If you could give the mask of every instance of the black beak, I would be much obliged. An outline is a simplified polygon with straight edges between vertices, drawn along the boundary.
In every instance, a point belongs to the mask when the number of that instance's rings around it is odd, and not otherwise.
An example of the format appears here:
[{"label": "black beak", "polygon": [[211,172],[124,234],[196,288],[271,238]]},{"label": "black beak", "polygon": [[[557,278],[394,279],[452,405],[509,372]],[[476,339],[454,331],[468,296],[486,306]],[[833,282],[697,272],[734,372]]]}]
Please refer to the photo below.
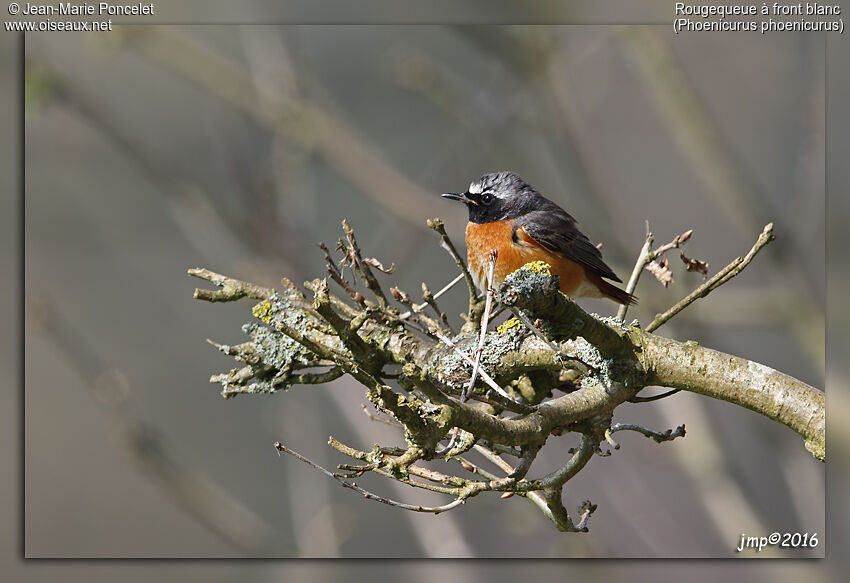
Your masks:
[{"label": "black beak", "polygon": [[468,197],[468,193],[445,193],[440,196],[462,202],[466,204],[478,204]]}]

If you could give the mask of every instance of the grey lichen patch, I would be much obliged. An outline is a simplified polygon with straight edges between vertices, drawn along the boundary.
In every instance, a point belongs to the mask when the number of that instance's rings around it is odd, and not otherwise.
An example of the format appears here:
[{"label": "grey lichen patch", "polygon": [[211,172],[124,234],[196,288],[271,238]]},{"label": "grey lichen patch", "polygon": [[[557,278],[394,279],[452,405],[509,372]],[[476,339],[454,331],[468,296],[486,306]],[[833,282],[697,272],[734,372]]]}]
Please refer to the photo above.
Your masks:
[{"label": "grey lichen patch", "polygon": [[[436,371],[438,381],[458,391],[464,389],[469,380],[472,367],[456,350],[444,348],[433,352],[429,368]],[[494,330],[486,335],[480,362],[483,369],[489,372],[499,365],[503,356],[507,354],[518,350],[526,333],[523,329],[512,328],[503,333]],[[458,349],[474,360],[477,349],[478,337],[459,335],[451,339]]]},{"label": "grey lichen patch", "polygon": [[573,343],[573,350],[571,355],[590,367],[594,372],[585,377],[585,381],[592,380],[592,384],[599,382],[608,385],[614,380],[611,377],[611,369],[612,361],[604,358],[597,348],[588,342],[584,338],[578,337]]},{"label": "grey lichen patch", "polygon": [[260,366],[250,365],[239,369],[232,369],[227,373],[212,376],[210,381],[222,384],[222,396],[227,399],[234,397],[240,394],[248,394],[271,393],[276,390],[273,370]]},{"label": "grey lichen patch", "polygon": [[591,316],[611,327],[624,333],[628,332],[630,327],[635,326],[639,327],[639,323],[636,319],[628,326],[623,322],[617,318],[612,316],[604,316],[594,313],[590,313]]},{"label": "grey lichen patch", "polygon": [[507,331],[502,333],[497,332],[490,332],[486,337],[481,360],[482,364],[489,366],[494,366],[499,364],[503,356],[508,353],[518,349],[523,339],[527,333],[524,328],[512,328]]},{"label": "grey lichen patch", "polygon": [[[454,350],[444,347],[433,352],[427,368],[436,372],[436,377],[439,382],[459,391],[463,389],[469,380],[469,364]],[[472,336],[459,335],[451,339],[458,349],[468,355],[474,355],[477,339]]]},{"label": "grey lichen patch", "polygon": [[228,398],[241,394],[272,393],[290,386],[286,381],[286,375],[299,365],[307,365],[316,358],[312,353],[296,341],[277,331],[274,327],[275,322],[284,321],[298,331],[306,332],[308,325],[308,317],[303,311],[294,306],[289,298],[273,293],[270,298],[254,306],[253,313],[263,324],[255,321],[243,324],[242,331],[251,338],[256,360],[246,368],[226,374],[216,375],[212,380],[222,385],[222,395]]},{"label": "grey lichen patch", "polygon": [[308,317],[303,311],[293,306],[289,299],[275,293],[270,298],[265,314],[268,319],[268,326],[250,323],[243,326],[243,331],[252,338],[257,353],[264,364],[279,370],[291,369],[294,363],[307,364],[315,359],[314,355],[299,343],[276,330],[273,325],[279,321],[283,321],[299,332],[306,333],[308,326]]},{"label": "grey lichen patch", "polygon": [[542,262],[533,262],[524,266],[508,275],[501,287],[502,293],[506,295],[511,294],[530,295],[540,293],[540,290],[557,290],[559,287],[559,277],[556,275],[551,275],[547,269],[540,269],[536,268],[536,264]]},{"label": "grey lichen patch", "polygon": [[605,387],[609,387],[616,383],[620,383],[629,388],[637,389],[643,386],[640,369],[627,362],[605,358],[596,347],[579,336],[573,343],[573,352],[568,356],[573,356],[591,367],[592,371],[583,376],[581,384],[587,386],[599,384]]}]

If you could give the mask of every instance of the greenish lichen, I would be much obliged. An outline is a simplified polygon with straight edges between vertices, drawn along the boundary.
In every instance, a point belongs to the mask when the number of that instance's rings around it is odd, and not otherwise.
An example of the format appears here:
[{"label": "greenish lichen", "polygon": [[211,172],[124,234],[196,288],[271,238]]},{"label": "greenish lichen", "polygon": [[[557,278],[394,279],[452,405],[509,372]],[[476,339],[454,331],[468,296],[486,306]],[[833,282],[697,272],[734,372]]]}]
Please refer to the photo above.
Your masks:
[{"label": "greenish lichen", "polygon": [[500,324],[495,331],[499,334],[504,334],[514,329],[520,330],[524,327],[521,321],[515,317],[513,317]]},{"label": "greenish lichen", "polygon": [[257,318],[268,325],[271,322],[272,316],[272,304],[268,300],[264,300],[252,307],[252,314]]},{"label": "greenish lichen", "polygon": [[541,289],[557,289],[559,280],[557,276],[550,273],[548,264],[541,261],[528,263],[507,276],[502,286],[503,290],[508,289],[514,294],[525,296],[539,293]]},{"label": "greenish lichen", "polygon": [[532,271],[532,272],[545,275],[552,275],[551,270],[551,266],[547,263],[543,261],[540,260],[527,263],[520,268],[521,269]]},{"label": "greenish lichen", "polygon": [[[429,367],[436,370],[438,381],[458,391],[463,390],[468,384],[472,366],[457,352],[457,350],[434,350]],[[501,364],[501,360],[504,355],[518,350],[525,334],[525,328],[512,326],[502,332],[496,331],[488,333],[486,337],[480,361],[482,367],[489,372]],[[458,349],[473,359],[477,350],[478,336],[471,336],[459,335],[451,339]],[[483,382],[478,383],[483,386]]]},{"label": "greenish lichen", "polygon": [[242,326],[243,332],[251,338],[256,361],[251,361],[249,372],[238,369],[226,375],[217,375],[214,380],[221,383],[223,396],[229,398],[239,394],[273,393],[279,390],[290,388],[286,378],[290,371],[313,362],[316,358],[309,350],[294,340],[275,329],[274,324],[278,321],[283,321],[300,332],[307,332],[308,316],[286,297],[274,292],[269,298],[254,306],[251,313],[263,323],[249,322]]}]

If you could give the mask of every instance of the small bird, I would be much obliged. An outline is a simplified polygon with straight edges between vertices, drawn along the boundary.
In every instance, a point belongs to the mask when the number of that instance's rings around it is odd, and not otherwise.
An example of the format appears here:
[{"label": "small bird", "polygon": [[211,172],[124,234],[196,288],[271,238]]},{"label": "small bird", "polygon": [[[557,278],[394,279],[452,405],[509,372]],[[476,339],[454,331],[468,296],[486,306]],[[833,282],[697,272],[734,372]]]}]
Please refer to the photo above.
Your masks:
[{"label": "small bird", "polygon": [[486,275],[491,250],[498,252],[494,272],[494,285],[499,285],[508,275],[529,262],[540,260],[550,265],[552,273],[560,276],[560,290],[571,297],[608,298],[620,304],[636,304],[635,296],[606,281],[622,282],[603,260],[600,251],[577,227],[577,221],[558,205],[543,196],[513,172],[504,171],[485,175],[471,183],[467,191],[462,193],[444,193],[443,197],[463,202],[468,207],[469,219],[466,229],[466,239],[469,270],[479,289],[486,290]]}]

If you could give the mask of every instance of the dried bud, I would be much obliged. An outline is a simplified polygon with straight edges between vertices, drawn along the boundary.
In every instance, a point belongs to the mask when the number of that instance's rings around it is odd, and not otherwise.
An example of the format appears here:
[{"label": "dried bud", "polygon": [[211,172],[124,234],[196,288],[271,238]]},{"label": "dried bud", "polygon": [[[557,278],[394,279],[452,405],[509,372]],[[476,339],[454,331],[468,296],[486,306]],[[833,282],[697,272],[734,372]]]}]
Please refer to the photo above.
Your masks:
[{"label": "dried bud", "polygon": [[390,290],[391,294],[395,300],[404,303],[409,303],[409,297],[404,292],[399,289],[395,287],[391,287]]},{"label": "dried bud", "polygon": [[703,274],[704,280],[707,276],[708,272],[708,262],[704,262],[699,260],[687,258],[682,252],[681,255],[681,260],[685,263],[687,271],[695,271],[699,272]]}]

